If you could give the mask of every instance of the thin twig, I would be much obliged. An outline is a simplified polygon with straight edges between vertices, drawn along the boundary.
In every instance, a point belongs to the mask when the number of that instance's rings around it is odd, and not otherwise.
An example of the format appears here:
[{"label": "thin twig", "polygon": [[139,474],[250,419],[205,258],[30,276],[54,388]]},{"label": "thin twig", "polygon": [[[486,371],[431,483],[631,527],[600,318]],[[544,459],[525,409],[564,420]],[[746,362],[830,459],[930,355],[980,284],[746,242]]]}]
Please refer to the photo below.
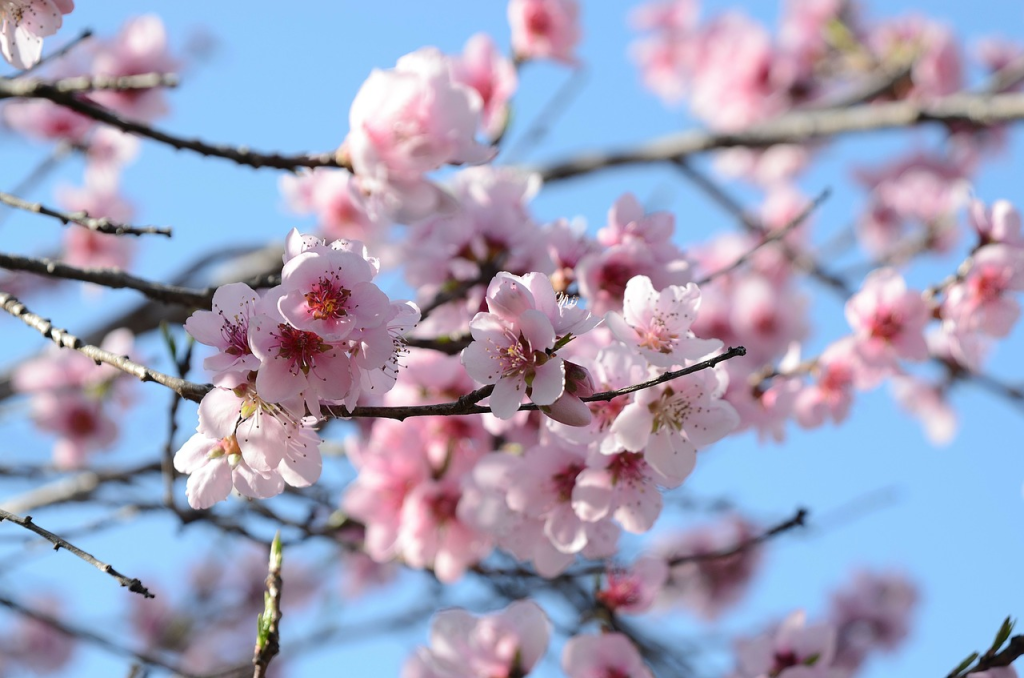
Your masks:
[{"label": "thin twig", "polygon": [[1024,94],[1010,93],[996,95],[960,93],[929,101],[900,101],[858,105],[847,108],[791,112],[735,132],[712,132],[705,130],[693,130],[656,139],[640,146],[624,150],[587,153],[535,169],[540,173],[546,183],[579,176],[596,171],[619,166],[669,161],[714,150],[735,147],[761,148],[784,143],[805,143],[812,140],[846,134],[916,126],[930,122],[945,123],[964,122],[979,126],[986,126],[1024,119]]},{"label": "thin twig", "polygon": [[703,285],[720,276],[730,273],[746,263],[760,249],[770,243],[779,241],[800,225],[805,222],[812,212],[818,208],[830,195],[830,189],[825,189],[802,211],[781,228],[774,230],[733,262],[721,269],[707,275],[695,283],[699,285]]},{"label": "thin twig", "polygon": [[17,613],[41,623],[70,637],[79,639],[93,644],[113,653],[131,658],[148,665],[160,667],[184,678],[200,678],[195,674],[185,671],[180,667],[149,653],[134,651],[118,644],[86,628],[72,626],[51,615],[29,608],[7,597],[0,595],[0,604]]},{"label": "thin twig", "polygon": [[154,381],[175,391],[185,398],[198,402],[213,387],[197,384],[159,372],[139,363],[133,361],[126,356],[119,356],[92,345],[83,344],[81,340],[62,329],[56,327],[48,320],[31,312],[14,296],[0,291],[0,308],[36,330],[62,348],[70,348],[80,352],[97,362],[108,364],[145,382]]},{"label": "thin twig", "polygon": [[65,56],[73,49],[93,36],[93,30],[86,28],[78,36],[52,53],[43,57],[35,64],[21,71],[13,77],[18,78],[26,76],[40,69],[47,64]]},{"label": "thin twig", "polygon": [[[361,406],[350,412],[342,406],[324,408],[334,417],[367,417],[403,420],[410,417],[427,416],[451,416],[490,413],[492,409],[475,404],[492,394],[493,385],[488,385],[467,394],[452,402],[430,405],[408,406]],[[623,395],[650,388],[689,374],[714,367],[721,362],[746,354],[745,347],[734,347],[722,354],[679,370],[667,372],[654,379],[619,389],[597,393],[591,396],[580,398],[584,402],[608,401]],[[540,409],[537,405],[530,403],[519,406],[519,411],[535,411]]]},{"label": "thin twig", "polygon": [[117,580],[122,587],[127,587],[131,592],[140,594],[147,598],[155,597],[137,578],[130,578],[123,575],[110,565],[101,561],[57,535],[39,526],[33,522],[31,516],[21,517],[15,514],[0,509],[0,523],[4,520],[17,524],[45,538],[54,545],[54,550],[64,549]]},{"label": "thin twig", "polygon": [[[223,158],[239,164],[255,168],[274,168],[294,171],[300,168],[331,167],[345,167],[332,153],[292,156],[251,151],[248,147],[211,144],[198,139],[188,139],[165,132],[143,123],[126,119],[107,109],[85,99],[60,91],[51,85],[40,83],[29,98],[47,100],[92,119],[132,134],[148,138],[180,150],[189,150],[205,156]],[[0,98],[25,98],[18,94],[10,81],[0,80]]]},{"label": "thin twig", "polygon": [[[55,146],[51,153],[33,168],[31,172],[12,189],[12,193],[16,195],[28,195],[35,187],[41,181],[67,157],[73,148],[71,144],[64,141]],[[0,210],[0,225],[4,222],[14,210]]]},{"label": "thin twig", "polygon": [[95,284],[112,289],[130,289],[140,292],[149,298],[165,303],[171,303],[193,308],[208,308],[215,288],[194,289],[172,285],[167,285],[139,278],[117,268],[79,268],[46,258],[36,258],[0,253],[0,268],[9,270],[22,271],[47,277],[81,281]]},{"label": "thin twig", "polygon": [[50,208],[37,202],[29,202],[8,193],[0,192],[0,203],[18,209],[39,214],[57,219],[64,225],[75,224],[97,232],[113,235],[139,235],[153,234],[171,237],[172,233],[171,228],[150,226],[140,227],[130,226],[112,221],[106,218],[92,218],[85,211],[75,212],[65,212]]}]

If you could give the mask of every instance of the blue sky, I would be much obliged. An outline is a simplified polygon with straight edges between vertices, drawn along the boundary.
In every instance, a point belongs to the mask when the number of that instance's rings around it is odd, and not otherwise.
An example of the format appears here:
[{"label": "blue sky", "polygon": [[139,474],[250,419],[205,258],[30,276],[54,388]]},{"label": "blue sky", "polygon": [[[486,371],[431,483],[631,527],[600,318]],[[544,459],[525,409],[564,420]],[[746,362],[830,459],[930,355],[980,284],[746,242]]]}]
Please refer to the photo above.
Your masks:
[{"label": "blue sky", "polygon": [[[711,639],[751,629],[801,606],[813,614],[825,608],[828,591],[846,581],[854,567],[900,568],[919,581],[923,597],[910,642],[897,655],[872,664],[863,676],[944,675],[969,651],[984,648],[1006,614],[1024,614],[1020,573],[1024,555],[1024,454],[1024,412],[971,386],[963,386],[952,397],[962,423],[954,444],[932,448],[915,422],[896,412],[886,388],[859,398],[847,425],[807,433],[792,429],[786,445],[759,445],[750,433],[724,441],[704,455],[686,487],[699,496],[726,496],[766,522],[784,518],[798,506],[810,508],[812,529],[774,542],[754,591],[741,609],[710,629],[684,621],[664,626],[667,637]],[[183,86],[171,95],[173,114],[160,124],[180,134],[286,152],[333,150],[346,134],[349,103],[368,72],[426,44],[455,53],[474,32],[485,31],[507,46],[504,1],[354,3],[319,0],[282,7],[280,2],[161,2],[141,0],[81,0],[52,46],[88,27],[110,36],[129,15],[152,11],[163,16],[176,48],[204,35],[214,39],[212,56],[183,73]],[[282,239],[289,228],[311,225],[285,211],[274,171],[248,169],[145,142],[141,159],[124,174],[124,192],[138,207],[136,222],[174,226],[174,240],[150,239],[141,244],[136,274],[165,280],[201,250]],[[579,54],[587,69],[580,92],[556,121],[549,137],[525,159],[536,163],[580,150],[626,145],[693,125],[684,110],[667,110],[641,86],[626,50],[633,36],[624,19],[631,3],[584,2],[584,40]],[[735,227],[728,217],[665,167],[620,170],[552,186],[533,203],[538,220],[580,216],[597,229],[615,197],[628,190],[675,213],[682,246]],[[124,571],[169,588],[181,585],[187,561],[211,547],[211,533],[197,528],[179,533],[169,518],[145,518],[132,525],[82,539],[82,545]],[[27,565],[0,572],[0,591],[67,593],[75,622],[123,633],[127,594],[65,553],[34,550]],[[876,164],[892,151],[936,142],[936,135],[927,132],[851,138],[830,146],[800,184],[809,195],[831,187],[833,196],[814,217],[821,239],[847,225],[863,204],[864,193],[850,182],[850,163]],[[412,645],[427,641],[424,627],[403,634],[322,649],[289,665],[291,675],[394,675]],[[927,13],[950,24],[963,39],[999,34],[1024,42],[1024,8],[1009,0],[974,5],[947,0],[926,2]],[[145,384],[120,448],[103,461],[136,463],[159,455],[167,393]],[[82,295],[70,289],[64,298],[38,298],[38,311],[75,332],[137,301],[130,292]],[[511,144],[571,73],[560,66],[533,63],[523,71]],[[1006,155],[988,164],[974,188],[982,199],[1007,198],[1022,205],[1020,132],[1013,132]],[[44,252],[54,246],[59,226],[19,213],[2,224],[5,251]],[[50,445],[24,422],[24,408],[4,403],[5,460],[44,459]],[[48,150],[4,135],[0,139],[0,191],[14,186]],[[811,351],[846,332],[841,306],[829,297],[816,296]],[[993,354],[988,369],[1005,381],[1024,380],[1020,328]],[[390,599],[371,597],[329,612],[342,624],[383,613],[414,594],[411,584]],[[126,675],[126,662],[82,647],[68,675]],[[9,320],[0,320],[3,356],[25,355],[40,348],[39,336]],[[80,181],[81,165],[70,159],[29,197],[52,201],[54,186]],[[773,24],[775,2],[705,2],[705,15],[736,5]],[[101,514],[77,509],[39,513],[56,528],[79,524]],[[326,578],[340,576],[321,547],[304,545],[288,556],[319,563]],[[922,3],[866,2],[868,16],[904,14]],[[944,259],[914,273],[921,286],[938,279],[958,263]],[[0,563],[12,563],[23,535],[0,543]],[[193,410],[183,407],[180,420],[184,431],[192,427]],[[9,482],[0,485],[4,497],[28,489]],[[156,359],[162,352],[158,342],[147,341],[143,347]],[[678,526],[701,518],[685,514],[667,521]],[[721,652],[709,667],[728,666],[728,655]],[[757,193],[737,189],[752,207]],[[556,675],[554,664],[545,664],[539,675]],[[296,630],[285,622],[284,644]],[[15,529],[2,524],[0,541]]]}]

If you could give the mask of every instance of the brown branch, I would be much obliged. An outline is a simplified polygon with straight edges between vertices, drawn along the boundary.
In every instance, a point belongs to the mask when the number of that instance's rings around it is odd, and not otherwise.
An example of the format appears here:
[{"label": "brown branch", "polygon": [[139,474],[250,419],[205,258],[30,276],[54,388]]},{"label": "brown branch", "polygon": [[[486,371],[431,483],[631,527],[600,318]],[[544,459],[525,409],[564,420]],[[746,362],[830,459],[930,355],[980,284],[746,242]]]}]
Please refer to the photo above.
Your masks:
[{"label": "brown branch", "polygon": [[6,88],[9,97],[28,98],[37,98],[40,91],[46,89],[66,94],[105,90],[124,91],[163,88],[173,88],[179,85],[178,75],[169,73],[147,73],[138,75],[120,76],[89,75],[69,77],[51,81],[36,79],[6,79],[0,79]]},{"label": "brown branch", "polygon": [[0,605],[5,607],[25,617],[35,620],[68,636],[88,642],[116,654],[129,657],[145,664],[162,668],[184,678],[200,678],[195,674],[189,673],[155,655],[143,652],[137,652],[122,646],[88,629],[72,626],[51,615],[28,608],[21,604],[4,596],[0,596]]},{"label": "brown branch", "polygon": [[781,228],[775,230],[765,237],[749,250],[744,253],[733,262],[725,267],[707,275],[695,283],[699,285],[703,285],[720,276],[732,272],[747,262],[760,249],[770,243],[781,240],[793,230],[805,222],[812,212],[820,206],[830,196],[830,189],[825,189],[800,213]]},{"label": "brown branch", "polygon": [[81,281],[95,284],[112,289],[131,289],[140,292],[149,298],[160,302],[177,304],[192,308],[209,308],[215,288],[195,289],[158,283],[139,278],[117,268],[79,268],[46,258],[32,258],[0,253],[0,268],[9,270],[22,271],[47,277]]},{"label": "brown branch", "polygon": [[[403,420],[410,417],[425,416],[451,416],[490,413],[491,408],[475,404],[492,394],[493,385],[487,385],[461,397],[456,401],[438,404],[413,406],[361,406],[350,412],[342,406],[324,408],[334,417],[367,417]],[[721,362],[746,354],[745,347],[734,347],[719,355],[676,371],[667,372],[654,379],[619,389],[597,393],[580,399],[585,402],[609,401],[619,396],[650,388],[689,374],[714,367]],[[536,411],[540,409],[537,405],[530,403],[519,406],[519,411]]]},{"label": "brown branch", "polygon": [[54,546],[54,550],[64,549],[117,580],[122,587],[127,587],[131,592],[140,594],[147,598],[155,597],[137,578],[130,578],[123,575],[110,565],[101,561],[57,535],[35,524],[30,516],[21,517],[15,514],[0,509],[0,523],[4,520],[17,524],[41,536],[51,542]]},{"label": "brown branch", "polygon": [[92,345],[82,343],[81,340],[62,329],[56,327],[48,320],[31,312],[16,297],[4,292],[0,292],[0,307],[8,313],[33,328],[62,348],[69,348],[79,351],[98,363],[104,363],[112,366],[145,382],[154,381],[173,390],[185,398],[198,402],[213,387],[197,384],[159,372],[139,363],[132,361],[126,356],[119,356]]},{"label": "brown branch", "polygon": [[[198,139],[189,139],[171,134],[142,123],[126,119],[111,111],[88,100],[60,91],[51,85],[40,83],[30,98],[47,100],[92,119],[132,134],[148,138],[180,150],[189,150],[204,156],[224,158],[238,164],[256,168],[273,168],[293,171],[305,167],[346,167],[331,153],[312,155],[287,156],[273,153],[260,153],[243,146],[236,147],[209,143]],[[0,80],[0,98],[23,98],[9,80]]]},{"label": "brown branch", "polygon": [[92,218],[85,211],[75,212],[64,212],[47,207],[39,203],[28,202],[8,193],[0,192],[0,203],[22,210],[39,214],[57,219],[64,225],[75,224],[97,232],[113,235],[136,235],[155,234],[171,237],[172,233],[171,228],[150,226],[142,227],[136,227],[118,223],[105,218]]},{"label": "brown branch", "polygon": [[977,665],[972,668],[963,675],[983,672],[993,668],[1010,666],[1017,659],[1024,655],[1024,635],[1018,635],[1011,638],[1006,647],[1000,652],[991,655],[987,654],[982,656],[978,661]]},{"label": "brown branch", "polygon": [[743,541],[730,548],[714,551],[674,557],[667,561],[668,566],[672,567],[689,562],[696,562],[721,559],[731,557],[767,541],[776,536],[796,528],[805,526],[808,509],[798,508],[795,514],[790,518],[777,524],[759,535]]},{"label": "brown branch", "polygon": [[133,480],[135,476],[160,470],[160,463],[148,463],[127,469],[84,471],[37,488],[18,496],[4,499],[0,507],[9,512],[22,513],[53,505],[85,499],[89,497],[104,483],[113,482],[125,483]]},{"label": "brown branch", "polygon": [[945,123],[962,122],[984,126],[1024,119],[1024,94],[1012,93],[994,95],[961,93],[927,102],[901,101],[858,105],[847,108],[792,112],[736,132],[715,132],[704,130],[693,130],[656,139],[638,147],[625,150],[587,153],[536,169],[547,183],[613,167],[669,161],[715,150],[736,147],[761,148],[783,143],[805,143],[811,140],[841,135],[915,126],[932,122]]},{"label": "brown branch", "polygon": [[66,56],[70,51],[93,36],[93,29],[85,29],[75,38],[70,41],[54,52],[43,57],[35,64],[13,76],[16,78],[20,78],[30,74],[38,70],[48,63]]}]

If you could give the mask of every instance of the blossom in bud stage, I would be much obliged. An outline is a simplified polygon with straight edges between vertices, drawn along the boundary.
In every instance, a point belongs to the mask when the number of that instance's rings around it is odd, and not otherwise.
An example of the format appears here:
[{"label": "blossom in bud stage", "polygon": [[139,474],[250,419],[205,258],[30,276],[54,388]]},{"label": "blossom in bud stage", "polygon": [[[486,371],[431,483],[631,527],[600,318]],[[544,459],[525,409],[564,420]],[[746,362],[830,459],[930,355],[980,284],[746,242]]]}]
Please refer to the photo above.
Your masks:
[{"label": "blossom in bud stage", "polygon": [[518,60],[539,59],[554,59],[569,64],[576,63],[573,51],[580,38],[579,17],[579,8],[576,0],[510,0],[508,7],[508,19],[510,24],[513,49]]},{"label": "blossom in bud stage", "polygon": [[582,635],[571,637],[566,644],[562,656],[562,667],[568,678],[653,678],[653,674],[645,664],[636,648],[626,635],[618,633],[603,633],[599,635]]},{"label": "blossom in bud stage", "polygon": [[473,88],[479,95],[482,102],[482,128],[487,137],[494,139],[500,137],[508,123],[510,112],[509,102],[517,87],[517,74],[514,64],[500,53],[493,41],[487,34],[480,33],[473,36],[467,41],[462,54],[452,60],[452,79]]},{"label": "blossom in bud stage", "polygon": [[474,89],[452,79],[449,59],[434,48],[425,48],[401,58],[392,70],[374,70],[354,98],[350,112],[350,131],[344,146],[356,174],[384,181],[417,182],[425,174],[446,164],[481,163],[493,156],[492,149],[477,142],[475,136],[480,123],[481,99]]},{"label": "blossom in bud stage", "polygon": [[551,624],[542,609],[531,600],[516,601],[505,609],[493,614],[477,617],[461,609],[444,610],[436,614],[431,625],[431,645],[420,649],[406,662],[401,678],[476,678],[480,676],[491,678],[520,678],[528,674],[546,653],[551,631]]},{"label": "blossom in bud stage", "polygon": [[924,335],[924,329],[930,318],[929,308],[919,292],[907,289],[904,280],[893,268],[882,268],[874,271],[868,275],[861,290],[846,303],[846,317],[854,331],[854,340],[859,353],[868,364],[884,367],[896,367],[899,359],[919,361],[928,358],[928,350]]},{"label": "blossom in bud stage", "polygon": [[660,291],[655,290],[647,276],[636,276],[627,283],[623,305],[623,315],[610,311],[606,316],[607,325],[616,338],[628,347],[637,351],[647,359],[650,364],[659,367],[669,367],[700,359],[722,348],[722,342],[716,339],[706,340],[697,339],[689,329],[700,307],[700,292],[695,284],[690,283],[684,287],[670,286]]},{"label": "blossom in bud stage", "polygon": [[737,642],[737,670],[732,674],[733,678],[842,678],[847,675],[846,670],[833,666],[836,641],[835,627],[823,623],[811,625],[806,624],[806,615],[801,611],[792,614],[775,630],[752,639],[742,639]]},{"label": "blossom in bud stage", "polygon": [[968,212],[969,222],[981,239],[983,244],[992,243],[1001,243],[1015,247],[1024,247],[1024,235],[1021,230],[1021,218],[1019,213],[1011,203],[1005,200],[997,200],[990,207],[986,207],[982,201],[974,199],[970,202]]},{"label": "blossom in bud stage", "polygon": [[55,34],[62,24],[63,15],[71,13],[74,8],[74,0],[1,0],[0,5],[0,54],[15,68],[21,70],[29,68],[37,63],[41,57],[43,38]]}]

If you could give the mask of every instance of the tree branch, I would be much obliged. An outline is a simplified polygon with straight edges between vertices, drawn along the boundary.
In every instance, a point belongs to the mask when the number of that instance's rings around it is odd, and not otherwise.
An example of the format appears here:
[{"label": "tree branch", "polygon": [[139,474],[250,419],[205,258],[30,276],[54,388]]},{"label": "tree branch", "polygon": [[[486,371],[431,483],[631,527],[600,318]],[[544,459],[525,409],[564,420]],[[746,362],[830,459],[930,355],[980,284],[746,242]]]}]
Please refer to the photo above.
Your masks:
[{"label": "tree branch", "polygon": [[36,79],[0,79],[0,86],[6,86],[7,96],[22,98],[42,98],[38,93],[44,90],[52,90],[63,94],[82,93],[103,90],[119,91],[177,87],[180,83],[177,75],[170,73],[147,73],[138,75],[120,76],[89,75],[69,77],[51,81]]},{"label": "tree branch", "polygon": [[147,598],[155,597],[137,578],[129,578],[119,572],[109,564],[103,562],[57,535],[35,524],[30,516],[21,517],[15,514],[0,509],[0,523],[4,520],[17,524],[45,538],[54,545],[54,551],[63,548],[88,563],[117,580],[122,587],[127,587],[131,592],[140,594]]},{"label": "tree branch", "polygon": [[259,153],[242,146],[236,147],[212,144],[198,139],[188,139],[162,131],[143,123],[128,120],[109,110],[85,99],[60,91],[51,84],[39,83],[30,97],[18,93],[18,88],[9,80],[0,80],[0,99],[9,98],[31,98],[47,100],[94,120],[135,135],[145,137],[180,150],[189,150],[205,156],[223,158],[239,164],[255,168],[273,168],[293,171],[305,167],[344,167],[332,153],[302,156],[288,156],[271,153]]},{"label": "tree branch", "polygon": [[87,212],[64,212],[47,207],[39,203],[28,202],[8,193],[0,192],[0,203],[7,205],[14,208],[55,218],[65,225],[72,223],[97,232],[113,235],[136,235],[154,234],[172,237],[172,232],[170,228],[149,226],[143,227],[136,227],[118,223],[105,218],[91,218]]},{"label": "tree branch", "polygon": [[254,667],[253,678],[265,678],[270,662],[280,651],[279,623],[282,616],[281,607],[282,578],[281,574],[282,560],[282,548],[279,532],[271,545],[269,560],[268,573],[266,580],[265,608],[258,621],[259,626],[257,642],[254,652],[253,663]]},{"label": "tree branch", "polygon": [[191,308],[209,308],[215,288],[210,288],[197,290],[189,288],[152,282],[132,275],[120,269],[112,268],[78,268],[46,258],[32,258],[0,253],[0,268],[18,271],[23,271],[47,277],[81,281],[95,284],[114,289],[132,289],[140,292],[149,298],[160,302],[177,304]]},{"label": "tree branch", "polygon": [[534,169],[540,173],[546,183],[583,175],[599,170],[619,166],[668,161],[719,149],[737,147],[760,148],[782,143],[805,143],[811,140],[846,134],[915,126],[931,122],[947,123],[962,122],[983,126],[1024,119],[1024,94],[1012,93],[994,95],[960,93],[928,102],[902,101],[857,105],[846,108],[791,112],[736,132],[715,132],[704,130],[693,130],[656,139],[633,149],[589,153]]},{"label": "tree branch", "polygon": [[62,348],[69,348],[79,351],[98,363],[105,363],[134,376],[144,382],[154,381],[173,390],[183,397],[197,402],[213,387],[197,384],[159,372],[134,361],[125,356],[118,356],[93,345],[83,344],[81,340],[62,329],[55,327],[50,321],[31,312],[16,297],[4,292],[0,292],[0,308],[36,330]]}]

